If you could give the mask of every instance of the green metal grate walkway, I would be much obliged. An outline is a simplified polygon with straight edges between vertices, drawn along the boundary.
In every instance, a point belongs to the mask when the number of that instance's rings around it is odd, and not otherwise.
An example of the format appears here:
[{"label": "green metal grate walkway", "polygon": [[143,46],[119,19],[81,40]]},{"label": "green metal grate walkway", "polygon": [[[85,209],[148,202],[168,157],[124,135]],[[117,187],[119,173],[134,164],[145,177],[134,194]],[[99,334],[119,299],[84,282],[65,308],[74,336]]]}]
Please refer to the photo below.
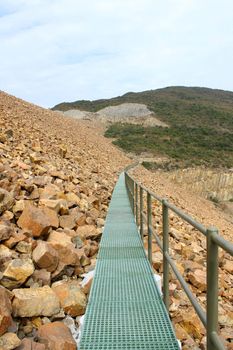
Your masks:
[{"label": "green metal grate walkway", "polygon": [[153,273],[145,253],[130,205],[126,189],[124,175],[122,173],[114,190],[107,217],[104,232],[101,240],[94,280],[92,286],[79,346],[79,350],[122,350],[143,350],[150,350],[154,349],[163,350],[180,350],[171,323],[157,287],[154,280]]}]

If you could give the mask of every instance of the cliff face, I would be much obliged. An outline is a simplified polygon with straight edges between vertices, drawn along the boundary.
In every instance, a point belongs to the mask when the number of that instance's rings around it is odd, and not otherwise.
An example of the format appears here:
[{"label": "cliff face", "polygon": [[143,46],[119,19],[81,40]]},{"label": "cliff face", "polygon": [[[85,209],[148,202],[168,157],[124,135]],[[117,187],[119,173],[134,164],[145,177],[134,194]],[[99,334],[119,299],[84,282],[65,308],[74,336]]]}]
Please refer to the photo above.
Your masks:
[{"label": "cliff face", "polygon": [[233,199],[233,171],[224,171],[220,170],[216,171],[215,170],[198,168],[192,169],[183,169],[170,172],[165,174],[169,179],[177,183],[182,183],[185,188],[199,194],[205,198],[210,199],[214,199],[217,201],[229,201]]}]

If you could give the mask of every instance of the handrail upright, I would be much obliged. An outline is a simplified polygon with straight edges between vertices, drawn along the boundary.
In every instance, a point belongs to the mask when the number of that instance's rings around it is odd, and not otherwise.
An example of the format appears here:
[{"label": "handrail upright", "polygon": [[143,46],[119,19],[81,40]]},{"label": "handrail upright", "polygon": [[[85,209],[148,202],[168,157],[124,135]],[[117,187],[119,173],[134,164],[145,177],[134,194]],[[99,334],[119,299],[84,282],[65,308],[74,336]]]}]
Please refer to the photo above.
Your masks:
[{"label": "handrail upright", "polygon": [[163,228],[163,288],[164,302],[167,309],[169,312],[169,264],[166,257],[166,254],[169,254],[169,218],[168,207],[164,198],[162,201],[162,208]]},{"label": "handrail upright", "polygon": [[[226,350],[217,332],[218,330],[218,271],[219,267],[218,262],[218,247],[220,247],[232,256],[233,256],[233,244],[222,237],[218,235],[218,230],[212,227],[207,229],[201,224],[197,222],[190,216],[183,212],[174,205],[156,195],[134,180],[126,173],[128,178],[140,189],[140,209],[139,213],[140,217],[140,233],[143,240],[143,230],[144,220],[147,221],[148,239],[148,258],[151,263],[152,261],[152,235],[154,236],[159,246],[163,253],[163,286],[164,302],[167,309],[169,312],[169,267],[170,265],[176,276],[193,306],[199,318],[202,322],[207,331],[207,350]],[[187,283],[176,267],[175,263],[169,254],[169,209],[171,210],[186,222],[190,224],[200,232],[206,236],[207,242],[207,304],[206,313],[205,313],[188,286]],[[151,199],[153,198],[162,203],[162,218],[163,224],[162,228],[163,234],[163,243],[158,236],[153,230],[151,215]],[[133,205],[132,209],[136,216],[135,208],[138,208],[138,196],[135,207],[134,199],[135,192],[129,190],[131,184],[128,183],[128,193],[130,193],[133,198]],[[145,191],[147,195],[147,215],[144,214],[143,209],[143,191]]]}]

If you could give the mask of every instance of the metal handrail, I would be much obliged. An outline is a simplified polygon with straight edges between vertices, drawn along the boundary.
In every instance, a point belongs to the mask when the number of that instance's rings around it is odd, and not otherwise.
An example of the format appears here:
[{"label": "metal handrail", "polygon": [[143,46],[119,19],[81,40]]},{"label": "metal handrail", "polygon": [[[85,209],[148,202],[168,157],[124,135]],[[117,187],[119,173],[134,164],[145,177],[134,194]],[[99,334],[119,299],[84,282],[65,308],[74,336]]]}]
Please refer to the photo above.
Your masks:
[{"label": "metal handrail", "polygon": [[[126,186],[128,193],[132,210],[136,218],[136,222],[140,229],[141,238],[143,237],[144,224],[146,220],[148,236],[148,259],[152,264],[152,235],[163,253],[163,296],[165,305],[169,313],[169,265],[171,267],[178,280],[193,306],[197,314],[207,331],[207,350],[226,350],[217,332],[218,330],[218,272],[219,268],[218,263],[218,247],[220,247],[233,257],[233,244],[219,235],[217,229],[213,227],[206,228],[201,224],[175,206],[146,188],[140,183],[136,181],[128,174],[128,170],[134,167],[134,164],[125,170],[125,176]],[[199,231],[206,236],[207,244],[207,305],[206,312],[204,311],[191,291],[187,283],[177,268],[174,261],[169,254],[169,210],[175,213],[181,218],[190,224]],[[162,243],[152,224],[152,219],[151,202],[152,198],[156,200],[162,204],[163,236],[163,241]],[[147,206],[144,211],[143,192],[147,194]],[[146,209],[147,214],[143,213]]]}]

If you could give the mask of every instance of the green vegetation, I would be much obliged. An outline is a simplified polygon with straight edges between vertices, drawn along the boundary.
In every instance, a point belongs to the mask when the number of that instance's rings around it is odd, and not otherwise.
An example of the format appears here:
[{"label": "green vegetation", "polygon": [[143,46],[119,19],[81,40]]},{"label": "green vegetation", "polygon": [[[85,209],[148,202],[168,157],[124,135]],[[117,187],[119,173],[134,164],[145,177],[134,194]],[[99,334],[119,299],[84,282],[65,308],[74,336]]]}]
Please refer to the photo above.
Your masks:
[{"label": "green vegetation", "polygon": [[[154,127],[143,127],[138,125],[124,124],[112,124],[105,133],[105,137],[116,138],[113,143],[128,152],[133,152],[137,154],[144,152],[149,152],[156,155],[167,156],[175,161],[179,166],[186,167],[196,165],[202,165],[218,167],[232,167],[233,163],[233,135],[228,132],[218,131],[214,129],[203,127],[196,128],[184,126],[171,126],[170,128]],[[148,164],[144,164],[149,168]]]},{"label": "green vegetation", "polygon": [[87,100],[59,104],[53,107],[53,109],[64,111],[71,109],[77,109],[95,112],[108,106],[118,105],[124,103],[142,103],[148,106],[149,109],[155,113],[157,117],[166,123],[176,125],[189,125],[191,127],[198,127],[200,126],[213,127],[224,130],[230,128],[233,132],[233,92],[195,87],[169,87],[167,88],[147,91],[136,93],[130,92],[122,96],[109,99],[104,99],[93,101],[85,101]]},{"label": "green vegetation", "polygon": [[[169,128],[155,127],[144,127],[137,125],[119,124],[111,125],[107,131],[105,136],[115,138],[114,143],[127,151],[139,154],[142,152],[150,152],[156,155],[167,156],[172,160],[172,166],[183,167],[194,165],[203,165],[217,167],[221,166],[230,168],[233,167],[233,92],[195,87],[168,87],[168,88],[135,93],[131,92],[119,97],[94,101],[78,101],[71,103],[63,103],[54,107],[53,109],[59,109],[64,111],[70,109],[78,109],[91,111],[95,112],[105,107],[125,103],[142,103],[148,106],[149,109],[155,113],[155,116],[170,126]],[[152,168],[157,166],[150,164],[145,164],[146,167]]]}]

